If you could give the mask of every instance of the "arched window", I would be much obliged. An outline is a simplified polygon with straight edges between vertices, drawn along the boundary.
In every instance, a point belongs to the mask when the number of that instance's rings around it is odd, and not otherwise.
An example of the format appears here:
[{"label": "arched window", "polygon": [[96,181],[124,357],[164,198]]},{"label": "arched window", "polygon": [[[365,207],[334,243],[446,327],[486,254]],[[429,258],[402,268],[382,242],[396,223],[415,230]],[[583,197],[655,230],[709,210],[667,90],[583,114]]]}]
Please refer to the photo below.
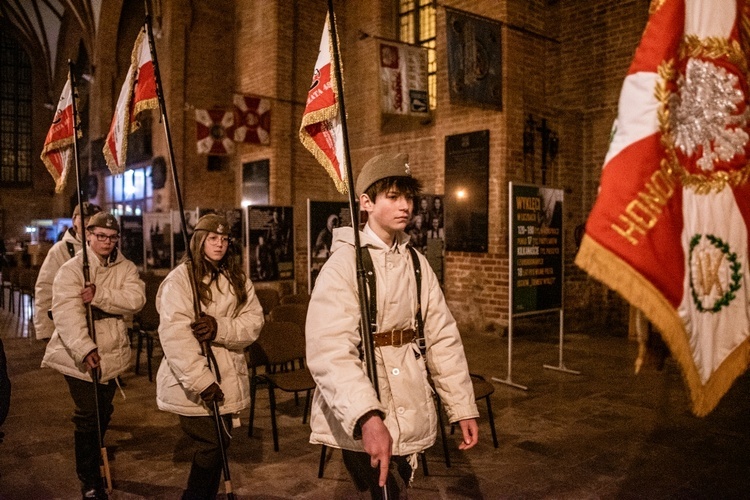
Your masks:
[{"label": "arched window", "polygon": [[4,32],[0,32],[0,184],[7,187],[19,187],[30,186],[32,182],[32,164],[31,145],[32,141],[31,116],[32,87],[30,58],[17,41]]}]

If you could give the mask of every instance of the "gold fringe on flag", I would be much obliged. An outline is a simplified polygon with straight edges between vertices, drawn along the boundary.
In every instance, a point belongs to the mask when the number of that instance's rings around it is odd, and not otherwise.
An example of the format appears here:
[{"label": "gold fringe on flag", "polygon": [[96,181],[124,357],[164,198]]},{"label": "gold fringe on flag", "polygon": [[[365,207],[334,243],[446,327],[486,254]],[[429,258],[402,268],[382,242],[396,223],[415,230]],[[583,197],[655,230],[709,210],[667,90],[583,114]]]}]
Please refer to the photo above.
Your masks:
[{"label": "gold fringe on flag", "polygon": [[693,359],[688,341],[688,334],[677,311],[651,283],[626,262],[588,236],[584,236],[578,253],[575,259],[575,264],[587,272],[591,276],[618,293],[631,304],[641,310],[658,330],[681,368],[682,375],[689,389],[693,413],[700,417],[705,416],[714,409],[724,394],[729,390],[735,379],[746,370],[750,361],[750,341],[745,341],[728,356],[714,372],[705,384],[702,383]]}]

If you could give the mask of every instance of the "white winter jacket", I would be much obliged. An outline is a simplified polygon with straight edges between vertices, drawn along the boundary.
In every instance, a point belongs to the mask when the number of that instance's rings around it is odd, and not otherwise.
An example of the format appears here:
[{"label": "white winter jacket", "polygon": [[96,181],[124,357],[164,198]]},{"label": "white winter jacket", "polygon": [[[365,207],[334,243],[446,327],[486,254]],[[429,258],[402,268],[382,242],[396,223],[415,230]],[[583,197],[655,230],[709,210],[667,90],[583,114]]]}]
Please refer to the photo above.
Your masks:
[{"label": "white winter jacket", "polygon": [[101,361],[101,382],[107,382],[128,369],[131,355],[126,325],[121,315],[129,316],[139,312],[145,303],[145,285],[140,279],[135,265],[118,252],[116,259],[105,267],[97,256],[88,250],[90,281],[96,285],[96,290],[91,306],[118,317],[109,317],[95,321],[96,344],[89,336],[86,320],[86,310],[80,295],[84,285],[82,252],[62,265],[53,282],[52,314],[56,328],[46,348],[42,365],[79,379],[92,381],[90,374],[82,362],[88,354],[97,348]]},{"label": "white winter jacket", "polygon": [[[70,229],[65,232],[61,241],[55,243],[48,252],[40,269],[35,286],[35,298],[34,323],[37,339],[50,339],[55,328],[53,321],[49,319],[48,312],[51,308],[52,302],[52,288],[54,279],[61,266],[75,255],[81,248],[82,244],[72,233]],[[69,247],[73,248],[73,255],[70,254]]]},{"label": "white winter jacket", "polygon": [[[157,404],[159,409],[186,416],[210,416],[208,408],[201,400],[200,393],[218,380],[209,369],[206,358],[201,352],[201,346],[192,333],[190,325],[195,319],[193,308],[192,294],[187,267],[183,264],[172,270],[162,283],[157,294],[156,303],[160,315],[159,336],[164,354],[157,376]],[[262,308],[249,278],[246,285],[248,300],[237,316],[234,316],[236,301],[229,282],[223,274],[211,286],[213,300],[208,307],[202,306],[203,311],[217,320],[217,335],[211,346],[219,368],[224,401],[219,404],[221,414],[235,413],[248,407],[250,403],[248,370],[244,349],[257,339],[264,323]]]},{"label": "white winter jacket", "polygon": [[[360,358],[359,310],[352,228],[336,228],[334,232],[332,254],[317,278],[310,302],[306,324],[307,363],[317,385],[313,402],[311,421],[311,443],[358,451],[363,451],[361,440],[352,437],[358,419],[370,410],[380,410],[385,416],[385,423],[393,439],[393,454],[402,456],[420,452],[433,444],[436,438],[437,422],[432,390],[429,384],[424,360],[415,342],[404,346],[375,348],[380,395],[379,401]],[[451,422],[479,417],[460,335],[453,317],[448,309],[437,278],[424,257],[419,255],[422,272],[421,296],[427,351],[427,366]],[[367,227],[360,234],[361,245],[370,249],[376,275],[378,331],[416,328],[416,285],[413,264],[407,247],[408,236],[400,232],[396,247],[390,249]]]}]

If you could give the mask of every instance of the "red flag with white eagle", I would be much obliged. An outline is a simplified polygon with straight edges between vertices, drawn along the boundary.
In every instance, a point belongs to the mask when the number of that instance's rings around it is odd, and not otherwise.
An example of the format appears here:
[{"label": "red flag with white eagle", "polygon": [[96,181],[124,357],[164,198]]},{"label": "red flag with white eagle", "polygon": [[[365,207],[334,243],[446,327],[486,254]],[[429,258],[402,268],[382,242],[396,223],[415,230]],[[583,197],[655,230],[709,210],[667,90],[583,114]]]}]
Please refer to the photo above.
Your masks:
[{"label": "red flag with white eagle", "polygon": [[126,165],[128,135],[138,128],[137,116],[142,110],[159,108],[156,90],[156,80],[146,31],[143,27],[137,38],[131,56],[131,63],[118,99],[113,119],[105,143],[103,151],[108,167],[113,174],[118,174],[124,172]]},{"label": "red flag with white eagle", "polygon": [[69,76],[63,89],[52,123],[45,140],[41,156],[43,162],[55,181],[55,193],[61,193],[65,187],[68,173],[73,165],[74,157],[73,144],[74,140],[75,118],[73,114],[73,98],[71,88],[71,81]]},{"label": "red flag with white eagle", "polygon": [[270,144],[270,131],[271,109],[270,99],[234,94],[234,124],[233,139],[235,142],[260,144],[266,145]]},{"label": "red flag with white eagle", "polygon": [[344,149],[344,141],[339,108],[339,100],[333,64],[337,63],[332,58],[332,41],[329,32],[329,17],[327,16],[320,45],[318,58],[315,67],[312,83],[310,87],[299,133],[300,139],[303,144],[323,166],[332,178],[339,192],[343,194],[347,192],[346,167]]},{"label": "red flag with white eagle", "polygon": [[621,91],[618,113],[609,150],[604,163],[599,194],[589,217],[576,264],[639,308],[658,329],[680,367],[689,390],[694,414],[702,416],[712,411],[737,377],[747,369],[750,358],[750,311],[748,241],[750,222],[750,136],[747,77],[749,12],[745,2],[734,0],[664,0],[652,3],[650,17]]},{"label": "red flag with white eagle", "polygon": [[232,139],[234,128],[234,111],[221,108],[207,109],[196,109],[197,153],[216,156],[224,156],[234,153],[234,143]]}]

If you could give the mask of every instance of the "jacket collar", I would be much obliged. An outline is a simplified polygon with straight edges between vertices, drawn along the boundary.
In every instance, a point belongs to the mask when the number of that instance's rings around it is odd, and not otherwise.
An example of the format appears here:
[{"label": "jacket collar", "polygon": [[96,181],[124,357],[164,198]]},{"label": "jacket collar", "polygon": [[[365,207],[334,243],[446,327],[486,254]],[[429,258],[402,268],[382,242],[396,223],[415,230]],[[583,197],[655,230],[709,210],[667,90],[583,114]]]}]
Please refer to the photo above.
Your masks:
[{"label": "jacket collar", "polygon": [[[363,231],[360,231],[360,243],[362,247],[368,247],[380,250],[386,252],[393,250],[399,253],[403,253],[410,237],[405,233],[400,231],[396,236],[394,247],[390,248],[366,225]],[[333,242],[331,248],[332,253],[342,246],[354,246],[354,234],[351,227],[340,227],[333,230]]]}]

